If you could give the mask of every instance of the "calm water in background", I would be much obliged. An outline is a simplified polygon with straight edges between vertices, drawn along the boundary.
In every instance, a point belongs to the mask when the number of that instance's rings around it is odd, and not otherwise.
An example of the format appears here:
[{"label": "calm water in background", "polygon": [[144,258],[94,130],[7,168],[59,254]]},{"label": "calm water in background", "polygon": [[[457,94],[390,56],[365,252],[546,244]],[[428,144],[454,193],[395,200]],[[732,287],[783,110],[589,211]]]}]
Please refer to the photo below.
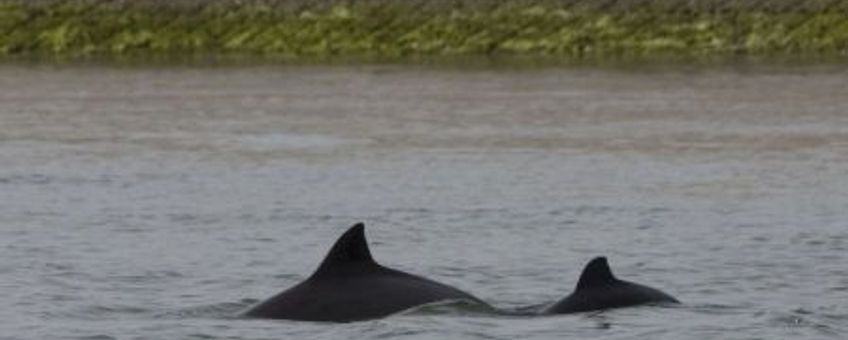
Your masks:
[{"label": "calm water in background", "polygon": [[[471,339],[792,339],[845,338],[848,328],[848,71],[843,67],[690,67],[635,69],[560,68],[463,70],[414,66],[299,66],[126,68],[98,66],[36,66],[0,65],[0,259],[0,339],[284,339],[288,338]],[[517,317],[482,315],[460,308],[426,309],[370,322],[331,324],[236,319],[233,314],[307,277],[342,230],[364,220],[375,257],[384,264],[452,284],[503,308],[545,304],[570,293],[584,264],[595,255],[607,255],[618,276],[660,288],[684,301],[682,308],[646,307],[567,316]]]}]

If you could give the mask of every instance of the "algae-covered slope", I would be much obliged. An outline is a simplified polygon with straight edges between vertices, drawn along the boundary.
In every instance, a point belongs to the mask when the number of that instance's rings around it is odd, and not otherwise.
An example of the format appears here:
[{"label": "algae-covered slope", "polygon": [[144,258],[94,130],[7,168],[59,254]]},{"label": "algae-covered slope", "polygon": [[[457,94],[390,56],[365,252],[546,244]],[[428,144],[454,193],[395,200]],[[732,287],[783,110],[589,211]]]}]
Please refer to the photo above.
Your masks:
[{"label": "algae-covered slope", "polygon": [[226,54],[299,57],[331,56],[335,55],[389,57],[417,55],[465,55],[530,54],[580,59],[589,58],[669,56],[702,57],[735,55],[772,56],[790,55],[839,56],[848,54],[848,1],[789,1],[649,0],[613,1],[591,0],[458,0],[454,1],[386,0],[343,1],[339,0],[239,1],[143,1],[49,0],[36,1],[0,0],[0,55],[119,56],[146,55]]}]

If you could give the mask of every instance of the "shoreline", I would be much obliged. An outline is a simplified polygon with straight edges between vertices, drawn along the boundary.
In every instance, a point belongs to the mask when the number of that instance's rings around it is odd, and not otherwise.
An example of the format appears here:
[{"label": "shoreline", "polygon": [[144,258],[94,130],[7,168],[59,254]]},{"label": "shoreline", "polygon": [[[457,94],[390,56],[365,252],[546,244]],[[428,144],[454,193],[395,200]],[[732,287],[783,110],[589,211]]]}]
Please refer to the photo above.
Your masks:
[{"label": "shoreline", "polygon": [[[778,59],[840,59],[848,56],[848,6],[846,1],[812,2],[796,7],[760,7],[739,5],[709,8],[704,0],[675,7],[668,5],[682,1],[639,1],[605,7],[580,5],[590,1],[513,1],[498,3],[490,1],[420,2],[358,1],[291,2],[250,0],[240,3],[231,1],[201,3],[185,0],[173,3],[81,0],[48,0],[31,3],[7,0],[0,2],[0,58],[40,58],[165,59],[210,56],[296,61],[333,58],[400,60],[435,57],[505,57],[526,56],[568,61],[614,60]],[[774,0],[763,4],[787,2]]]}]

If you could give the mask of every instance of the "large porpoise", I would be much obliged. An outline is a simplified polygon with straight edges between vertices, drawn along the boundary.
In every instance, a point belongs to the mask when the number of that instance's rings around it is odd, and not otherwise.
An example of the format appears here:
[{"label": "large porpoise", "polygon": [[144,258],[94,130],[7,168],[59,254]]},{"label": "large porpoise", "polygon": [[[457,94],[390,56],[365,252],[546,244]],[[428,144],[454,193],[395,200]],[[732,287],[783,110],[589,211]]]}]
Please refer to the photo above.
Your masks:
[{"label": "large porpoise", "polygon": [[254,306],[243,314],[248,317],[312,321],[344,322],[380,318],[419,306],[436,302],[454,300],[463,300],[474,303],[486,304],[470,294],[453,287],[431,280],[380,265],[373,259],[365,237],[363,224],[359,223],[351,227],[338,239],[316,271],[307,279],[261,303]]}]

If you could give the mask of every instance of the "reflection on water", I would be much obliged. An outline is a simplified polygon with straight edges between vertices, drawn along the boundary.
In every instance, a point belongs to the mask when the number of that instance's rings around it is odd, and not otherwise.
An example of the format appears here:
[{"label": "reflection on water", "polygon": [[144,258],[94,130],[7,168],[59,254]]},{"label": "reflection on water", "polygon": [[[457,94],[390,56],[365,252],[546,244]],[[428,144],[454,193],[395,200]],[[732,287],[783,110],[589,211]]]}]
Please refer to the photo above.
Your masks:
[{"label": "reflection on water", "polygon": [[[848,73],[844,68],[819,66],[778,68],[682,67],[640,69],[554,68],[460,70],[414,66],[285,66],[121,68],[94,66],[4,66],[0,67],[0,250],[0,285],[7,297],[0,332],[11,339],[173,338],[256,339],[306,336],[332,338],[670,338],[834,338],[848,330],[846,259],[848,208]],[[504,309],[519,309],[554,301],[570,292],[585,261],[606,254],[620,276],[661,288],[685,301],[682,308],[637,308],[597,314],[535,318],[480,315],[429,310],[371,322],[337,325],[231,319],[233,313],[306,277],[339,233],[359,220],[367,223],[375,257],[385,264],[460,287]]]}]

